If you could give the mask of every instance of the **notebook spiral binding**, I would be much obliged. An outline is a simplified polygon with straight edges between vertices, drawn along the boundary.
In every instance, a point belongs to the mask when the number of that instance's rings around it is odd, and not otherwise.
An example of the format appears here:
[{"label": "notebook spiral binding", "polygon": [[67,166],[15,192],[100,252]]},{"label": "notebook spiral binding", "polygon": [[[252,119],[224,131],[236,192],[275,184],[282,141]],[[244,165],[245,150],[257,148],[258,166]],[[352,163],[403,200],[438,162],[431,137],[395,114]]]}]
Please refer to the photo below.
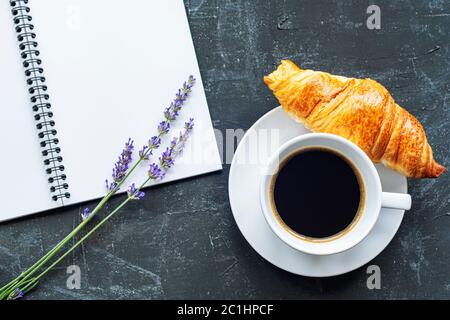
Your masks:
[{"label": "notebook spiral binding", "polygon": [[48,175],[48,180],[53,200],[63,202],[64,199],[70,198],[69,187],[66,175],[58,139],[52,112],[49,94],[47,92],[46,80],[44,76],[44,70],[42,66],[42,61],[39,57],[38,43],[37,43],[29,5],[29,0],[10,0],[10,5],[20,50],[23,66],[25,70],[26,81],[38,132],[38,136],[44,159],[45,170]]}]

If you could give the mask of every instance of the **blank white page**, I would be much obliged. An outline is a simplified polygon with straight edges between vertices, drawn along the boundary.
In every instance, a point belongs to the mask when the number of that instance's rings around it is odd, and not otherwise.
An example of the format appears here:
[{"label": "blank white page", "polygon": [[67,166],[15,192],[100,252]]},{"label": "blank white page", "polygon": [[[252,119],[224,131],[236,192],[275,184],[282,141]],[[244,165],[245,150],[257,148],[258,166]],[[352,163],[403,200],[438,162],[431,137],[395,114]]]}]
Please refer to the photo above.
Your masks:
[{"label": "blank white page", "polygon": [[[187,101],[170,133],[163,140],[162,146],[167,145],[171,137],[179,133],[184,123],[192,116],[195,120],[195,127],[191,137],[187,143],[185,152],[168,174],[164,182],[197,175],[221,169],[221,164],[184,7],[181,0],[158,1],[140,0],[133,1],[119,0],[31,0],[29,4],[37,35],[55,121],[71,196],[66,205],[101,197],[105,194],[105,180],[110,178],[113,165],[129,137],[135,140],[136,153],[156,131],[157,124],[163,120],[163,111],[170,103],[178,89],[191,73],[197,80],[191,96]],[[14,101],[14,105],[7,106],[7,111],[22,108],[13,120],[11,127],[24,120],[18,133],[8,134],[13,128],[2,128],[2,133],[14,137],[14,141],[8,142],[12,154],[23,162],[16,165],[19,169],[15,175],[10,177],[18,191],[7,192],[17,198],[10,201],[7,208],[20,208],[21,212],[30,213],[53,207],[43,171],[38,143],[32,122],[31,107],[24,95],[24,81],[17,50],[7,54],[2,51],[2,64],[11,64],[8,75],[1,73],[2,82],[10,81],[9,98],[2,101]],[[143,165],[133,177],[132,181],[139,183],[145,179],[147,165]],[[34,189],[37,194],[30,198],[30,194],[19,195],[21,185]],[[14,30],[9,15],[6,24],[0,16],[2,29]],[[9,38],[2,43],[12,43],[11,48],[16,48],[17,44],[9,33]],[[27,202],[16,202],[23,196],[27,198]],[[155,153],[154,162],[163,148]],[[29,174],[33,176],[31,185]]]},{"label": "blank white page", "polygon": [[0,158],[1,177],[0,190],[0,222],[28,214],[41,211],[58,206],[58,204],[51,200],[51,195],[44,166],[35,125],[34,116],[28,94],[25,77],[13,23],[9,1],[0,1],[0,110],[2,120],[0,124],[1,153]]}]

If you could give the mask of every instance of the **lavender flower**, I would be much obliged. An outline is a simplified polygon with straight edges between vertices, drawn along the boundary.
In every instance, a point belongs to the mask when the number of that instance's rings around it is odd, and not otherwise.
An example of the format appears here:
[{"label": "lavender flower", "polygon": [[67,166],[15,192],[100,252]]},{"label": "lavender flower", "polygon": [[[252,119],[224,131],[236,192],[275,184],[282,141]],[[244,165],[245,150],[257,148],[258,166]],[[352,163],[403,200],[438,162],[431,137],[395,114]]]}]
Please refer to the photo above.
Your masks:
[{"label": "lavender flower", "polygon": [[16,300],[20,299],[24,297],[24,293],[22,292],[20,288],[16,288],[13,294],[12,300]]},{"label": "lavender flower", "polygon": [[157,129],[160,136],[161,135],[168,133],[170,129],[170,122],[168,121],[163,121],[158,125]]},{"label": "lavender flower", "polygon": [[175,147],[167,147],[166,149],[161,155],[159,159],[159,162],[162,168],[165,170],[169,169],[174,163],[174,160],[172,156],[174,148]]},{"label": "lavender flower", "polygon": [[174,121],[177,117],[179,114],[179,112],[174,110],[173,108],[169,107],[167,107],[164,111],[164,116],[167,121]]},{"label": "lavender flower", "polygon": [[110,182],[106,179],[106,186],[108,191],[112,191],[121,182],[122,182],[126,175],[130,164],[132,160],[132,153],[134,148],[133,143],[134,141],[130,138],[125,144],[125,146],[122,152],[114,166],[112,176],[112,181]]},{"label": "lavender flower", "polygon": [[174,148],[176,146],[178,142],[178,138],[176,137],[174,137],[170,143],[170,148]]},{"label": "lavender flower", "polygon": [[159,162],[161,167],[166,170],[173,166],[175,157],[182,153],[187,139],[194,126],[194,121],[192,118],[187,122],[185,124],[185,128],[184,132],[180,132],[179,137],[174,137],[170,143],[170,146],[163,152],[159,158]]},{"label": "lavender flower", "polygon": [[153,136],[153,137],[149,139],[148,144],[142,148],[139,152],[139,155],[142,160],[148,160],[150,155],[152,155],[153,150],[159,148],[159,147],[161,143],[161,139],[157,136]]},{"label": "lavender flower", "polygon": [[190,75],[187,81],[183,83],[183,85],[181,89],[179,89],[175,96],[175,98],[170,105],[170,106],[165,109],[164,114],[165,117],[167,121],[172,121],[176,119],[183,105],[192,89],[192,88],[195,83],[195,78],[191,75]]},{"label": "lavender flower", "polygon": [[148,147],[151,149],[156,149],[160,146],[161,142],[161,139],[156,136],[152,137],[148,142]]},{"label": "lavender flower", "polygon": [[188,122],[185,122],[185,126],[184,127],[187,131],[191,131],[193,129],[194,125],[194,119],[192,118],[190,118]]},{"label": "lavender flower", "polygon": [[[190,118],[188,122],[185,122],[184,128],[185,128],[184,132],[181,132],[175,144],[173,144],[173,153],[177,154],[178,156],[183,151],[185,143],[189,137],[190,133],[193,129],[194,125],[194,119]],[[175,141],[175,137],[174,140],[172,141]]]},{"label": "lavender flower", "polygon": [[157,164],[153,163],[149,166],[148,174],[149,178],[153,180],[159,180],[163,179],[165,175],[165,171],[162,170]]},{"label": "lavender flower", "polygon": [[145,193],[136,188],[134,183],[129,186],[127,191],[128,197],[132,199],[133,200],[138,200],[142,199],[145,195]]},{"label": "lavender flower", "polygon": [[89,217],[91,213],[89,208],[85,208],[83,212],[81,213],[81,217],[83,221],[84,221],[89,218]]},{"label": "lavender flower", "polygon": [[176,120],[183,105],[186,100],[191,92],[196,79],[191,75],[188,78],[188,79],[178,91],[175,95],[175,99],[171,103],[164,111],[164,116],[165,120],[160,123],[157,128],[158,132],[158,136],[152,137],[149,141],[147,146],[143,146],[139,153],[141,160],[148,160],[150,155],[152,154],[152,150],[157,149],[160,145],[161,142],[160,137],[170,131],[170,122]]},{"label": "lavender flower", "polygon": [[140,150],[139,151],[139,156],[141,160],[148,160],[149,158],[150,153],[151,155],[151,150],[148,154],[146,150],[150,147],[146,146],[142,146],[144,147]]}]

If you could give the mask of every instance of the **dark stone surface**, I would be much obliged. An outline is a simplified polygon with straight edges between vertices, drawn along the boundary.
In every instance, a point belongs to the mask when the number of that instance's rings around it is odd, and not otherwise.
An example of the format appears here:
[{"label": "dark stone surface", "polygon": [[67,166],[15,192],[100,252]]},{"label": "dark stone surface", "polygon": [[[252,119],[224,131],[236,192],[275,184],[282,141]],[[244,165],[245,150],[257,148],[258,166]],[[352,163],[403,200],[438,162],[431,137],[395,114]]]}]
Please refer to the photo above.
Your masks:
[{"label": "dark stone surface", "polygon": [[[449,237],[450,218],[449,173],[436,180],[410,181],[410,192],[413,198],[413,208],[407,215],[397,235],[387,249],[370,263],[379,265],[382,273],[382,289],[369,291],[366,287],[366,266],[343,276],[323,279],[306,278],[287,273],[266,262],[247,244],[235,225],[228,201],[227,184],[229,165],[221,172],[154,188],[145,201],[132,204],[50,274],[30,298],[75,299],[105,298],[109,299],[202,298],[370,298],[450,298]],[[423,123],[437,159],[445,165],[449,166],[450,34],[450,6],[448,0],[420,1],[288,1],[186,0],[186,6],[215,128],[248,128],[263,114],[278,104],[262,82],[262,76],[271,70],[283,58],[292,59],[301,66],[349,76],[374,78],[384,84],[399,103],[415,115]],[[85,205],[51,212],[0,225],[0,283],[16,275],[49,249],[79,222],[79,214]],[[381,30],[368,30],[365,23],[367,6],[374,3],[380,6],[382,15]],[[82,274],[82,289],[66,290],[66,266],[79,264]],[[110,207],[118,203],[120,197],[111,202]]]}]

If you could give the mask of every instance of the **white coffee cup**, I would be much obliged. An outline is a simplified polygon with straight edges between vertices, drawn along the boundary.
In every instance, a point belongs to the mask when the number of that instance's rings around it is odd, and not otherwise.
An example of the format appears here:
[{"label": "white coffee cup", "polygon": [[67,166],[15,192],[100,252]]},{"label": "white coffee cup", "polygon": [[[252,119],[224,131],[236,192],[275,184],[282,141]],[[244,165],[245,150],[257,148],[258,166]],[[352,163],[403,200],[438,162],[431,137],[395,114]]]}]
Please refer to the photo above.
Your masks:
[{"label": "white coffee cup", "polygon": [[[322,133],[310,133],[291,139],[280,147],[270,159],[261,176],[260,193],[260,200],[265,219],[275,234],[288,245],[302,252],[315,255],[328,255],[338,253],[350,249],[364,239],[371,231],[377,220],[382,207],[409,210],[411,206],[411,198],[409,194],[383,192],[379,175],[374,165],[367,155],[355,144],[337,135]],[[343,232],[329,238],[321,239],[313,239],[297,234],[282,223],[272,207],[272,179],[277,172],[280,164],[286,158],[302,149],[315,147],[330,150],[339,154],[351,163],[360,176],[364,191],[362,198],[364,205],[358,214],[358,218],[347,228]]]}]

